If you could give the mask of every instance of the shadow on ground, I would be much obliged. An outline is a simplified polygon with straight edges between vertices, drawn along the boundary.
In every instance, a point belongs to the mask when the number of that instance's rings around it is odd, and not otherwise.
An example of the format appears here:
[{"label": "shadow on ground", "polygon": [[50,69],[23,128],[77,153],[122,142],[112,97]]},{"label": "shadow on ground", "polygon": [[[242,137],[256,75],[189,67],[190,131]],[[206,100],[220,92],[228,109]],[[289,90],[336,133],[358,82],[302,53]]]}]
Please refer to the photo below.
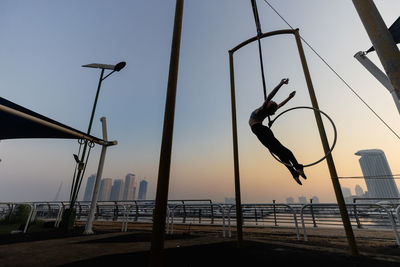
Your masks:
[{"label": "shadow on ground", "polygon": [[72,237],[82,236],[84,229],[80,227],[78,228],[74,228],[70,230],[66,233],[60,229],[56,228],[51,228],[45,229],[41,231],[24,233],[0,235],[0,245],[11,244],[15,243],[28,242],[57,239]]},{"label": "shadow on ground", "polygon": [[[244,241],[243,247],[239,249],[234,241],[211,244],[165,249],[165,266],[172,266],[176,267],[183,266],[201,267],[210,266],[286,266],[321,266],[325,267],[334,266],[351,266],[374,267],[399,266],[399,263],[390,262],[377,260],[365,257],[352,257],[348,255],[310,250],[281,246],[277,246],[260,242],[250,241]],[[87,260],[75,262],[64,266],[105,266],[109,264],[115,265],[121,263],[130,263],[136,266],[148,266],[149,252],[135,252],[137,253],[119,254],[98,257]]]},{"label": "shadow on ground", "polygon": [[[88,243],[86,244],[93,243],[121,243],[142,242],[149,242],[151,241],[152,233],[150,232],[140,232],[136,233],[128,234],[116,236],[91,240],[79,242],[79,243],[83,244]],[[165,240],[183,240],[197,238],[200,236],[185,234],[170,234],[165,236]]]}]

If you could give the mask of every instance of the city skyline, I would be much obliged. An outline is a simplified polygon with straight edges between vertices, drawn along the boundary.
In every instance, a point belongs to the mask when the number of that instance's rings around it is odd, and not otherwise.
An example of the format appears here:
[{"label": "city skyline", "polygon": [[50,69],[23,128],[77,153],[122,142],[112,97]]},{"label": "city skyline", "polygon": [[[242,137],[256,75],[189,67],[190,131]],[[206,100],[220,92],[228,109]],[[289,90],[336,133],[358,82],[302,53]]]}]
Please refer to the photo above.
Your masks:
[{"label": "city skyline", "polygon": [[[98,201],[119,201],[126,200],[124,201],[135,200],[146,200],[147,190],[147,186],[148,182],[144,178],[140,180],[138,189],[136,189],[137,185],[137,179],[136,174],[128,173],[125,178],[125,182],[123,179],[103,178],[102,177],[99,192]],[[84,201],[91,201],[94,188],[95,178],[96,180],[96,174],[92,174],[86,178],[86,186],[84,191],[85,193],[82,199]]]}]

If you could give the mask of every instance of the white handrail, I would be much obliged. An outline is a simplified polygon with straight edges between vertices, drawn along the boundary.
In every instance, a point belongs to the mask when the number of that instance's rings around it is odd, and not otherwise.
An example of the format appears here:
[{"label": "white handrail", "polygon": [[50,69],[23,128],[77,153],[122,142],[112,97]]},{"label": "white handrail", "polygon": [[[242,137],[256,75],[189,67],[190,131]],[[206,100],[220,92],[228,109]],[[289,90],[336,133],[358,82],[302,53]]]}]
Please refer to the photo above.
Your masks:
[{"label": "white handrail", "polygon": [[[392,228],[396,242],[397,245],[400,246],[400,237],[397,231],[397,227],[392,215],[392,213],[388,209],[383,206],[379,204],[374,203],[368,204],[361,203],[359,204],[347,204],[346,206],[352,207],[363,206],[368,207],[375,206],[379,208],[384,210],[387,213],[388,219],[392,227]],[[337,208],[338,208],[337,204],[306,204],[302,206],[301,211],[301,219],[303,231],[303,237],[304,241],[308,241],[308,237],[306,231],[306,227],[304,221],[304,211],[306,207],[316,207],[320,206],[324,207],[331,206]],[[396,211],[397,215],[398,214],[399,206]]]}]

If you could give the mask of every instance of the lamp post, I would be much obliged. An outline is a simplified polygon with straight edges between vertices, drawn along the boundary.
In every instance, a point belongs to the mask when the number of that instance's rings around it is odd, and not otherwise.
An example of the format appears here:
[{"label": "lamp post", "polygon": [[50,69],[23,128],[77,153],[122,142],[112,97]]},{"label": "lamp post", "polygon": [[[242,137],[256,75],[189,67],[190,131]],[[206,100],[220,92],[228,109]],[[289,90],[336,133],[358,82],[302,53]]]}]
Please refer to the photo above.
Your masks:
[{"label": "lamp post", "polygon": [[[71,218],[73,212],[73,208],[77,199],[79,191],[83,178],[85,168],[85,164],[84,162],[88,145],[88,140],[84,140],[82,153],[80,160],[77,155],[73,155],[77,164],[77,172],[73,179],[70,196],[70,206],[68,211],[67,209],[64,219],[64,228],[67,232],[70,224],[75,220]],[[113,73],[117,71],[118,72],[124,68],[127,62],[119,62],[117,65],[113,65],[94,63],[81,66],[83,67],[101,69],[101,72],[99,80],[95,98],[92,110],[88,128],[87,133],[89,135],[91,131],[94,116],[98,98],[102,82]],[[110,70],[112,71],[105,76],[104,75],[105,70]]]}]

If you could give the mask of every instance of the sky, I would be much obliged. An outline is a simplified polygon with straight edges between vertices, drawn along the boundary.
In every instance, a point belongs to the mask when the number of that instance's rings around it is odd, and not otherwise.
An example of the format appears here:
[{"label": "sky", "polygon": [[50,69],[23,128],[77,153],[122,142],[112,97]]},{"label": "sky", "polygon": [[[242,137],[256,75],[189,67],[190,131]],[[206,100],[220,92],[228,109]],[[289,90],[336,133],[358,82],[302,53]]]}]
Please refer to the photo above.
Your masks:
[{"label": "sky", "polygon": [[[95,63],[114,64],[126,60],[126,67],[103,81],[91,134],[101,137],[101,117],[107,117],[108,140],[118,140],[118,146],[108,148],[103,178],[123,179],[127,173],[134,173],[137,177],[148,181],[148,199],[155,198],[174,17],[175,0],[93,1],[5,0],[0,2],[0,96],[81,131],[87,130],[100,72],[96,69],[82,68],[84,64]],[[249,0],[186,0],[184,8],[169,193],[169,199],[211,199],[216,202],[234,196],[234,180],[228,50],[257,34]],[[353,57],[356,52],[368,50],[371,43],[351,1],[287,0],[268,0],[294,28],[299,28],[301,35],[396,132],[400,134],[399,115],[391,95]],[[248,123],[249,114],[263,103],[263,94],[257,44],[253,43],[235,52],[235,76],[242,202],[255,203],[285,202],[286,197],[318,197],[321,202],[336,202],[326,161],[305,169],[308,179],[299,187],[285,167],[276,161],[251,132]],[[362,149],[382,149],[385,153],[393,174],[400,174],[399,156],[400,142],[316,55],[303,44],[320,108],[332,118],[338,130],[337,143],[332,155],[339,176],[362,176],[356,152]],[[0,141],[0,201],[52,201],[62,183],[59,200],[68,200],[75,162],[72,156],[78,149],[77,140],[47,139],[15,139]],[[295,42],[292,36],[263,38],[262,45],[267,88],[270,92],[283,77],[291,80],[274,98],[281,102],[291,91],[296,90],[296,95],[284,108],[311,105]],[[278,119],[273,127],[275,136],[292,151],[301,163],[307,164],[320,159],[324,155],[312,110],[291,111]],[[289,28],[284,21],[262,0],[257,0],[262,32]],[[375,3],[388,27],[397,19],[400,2],[396,0],[376,0]],[[91,152],[81,192],[82,197],[87,177],[96,172],[101,149],[97,145]],[[347,178],[340,183],[353,191],[356,184],[367,190],[364,180]],[[332,126],[324,120],[329,142],[333,140]],[[367,57],[382,67],[374,52]]]}]

